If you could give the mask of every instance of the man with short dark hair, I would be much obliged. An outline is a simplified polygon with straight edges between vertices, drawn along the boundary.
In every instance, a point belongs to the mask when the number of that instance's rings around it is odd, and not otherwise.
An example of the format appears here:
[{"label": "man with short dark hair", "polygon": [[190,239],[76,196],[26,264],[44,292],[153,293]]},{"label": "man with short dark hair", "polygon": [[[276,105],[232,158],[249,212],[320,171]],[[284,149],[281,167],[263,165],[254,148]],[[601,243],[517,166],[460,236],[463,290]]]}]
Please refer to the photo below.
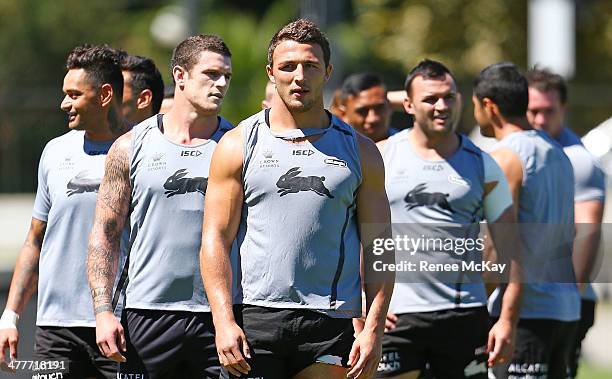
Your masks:
[{"label": "man with short dark hair", "polygon": [[[513,358],[509,364],[493,367],[491,374],[498,378],[528,378],[539,377],[551,379],[565,378],[569,355],[580,310],[580,300],[572,265],[572,252],[574,236],[574,179],[571,163],[558,144],[545,133],[532,128],[526,117],[529,99],[527,80],[512,63],[503,62],[486,67],[475,80],[473,94],[474,114],[484,136],[494,137],[499,141],[494,147],[491,154],[503,170],[509,184],[518,213],[518,220],[521,225],[521,237],[524,247],[522,259],[524,272],[523,299],[517,330],[517,341]],[[499,317],[503,287],[498,287],[489,300],[489,311],[494,320]]]},{"label": "man with short dark hair", "polygon": [[266,84],[265,89],[265,96],[261,103],[262,110],[263,109],[270,108],[272,104],[272,98],[275,96],[276,92],[274,85],[272,82],[268,81]]},{"label": "man with short dark hair", "polygon": [[567,127],[563,126],[567,101],[567,87],[562,77],[545,69],[534,68],[526,73],[529,86],[529,103],[527,113],[527,118],[534,128],[544,131],[560,143],[572,164],[575,181],[574,215],[577,231],[573,255],[576,278],[582,293],[580,321],[570,357],[569,370],[569,377],[574,378],[577,374],[582,341],[593,324],[595,315],[596,295],[589,281],[597,259],[605,200],[605,175],[597,161],[585,148],[578,137]]},{"label": "man with short dark hair", "polygon": [[[89,245],[88,276],[95,308],[98,346],[105,356],[120,362],[118,377],[165,378],[171,377],[194,378],[219,378],[219,362],[214,343],[214,330],[208,302],[200,275],[198,257],[210,159],[219,139],[233,126],[219,115],[223,99],[228,89],[232,72],[230,51],[221,38],[211,35],[197,35],[185,39],[173,50],[172,73],[175,86],[174,104],[168,113],[155,115],[137,125],[114,144],[108,156]],[[127,282],[121,324],[114,318],[112,312],[113,281],[119,261],[118,238],[127,223],[130,228],[130,249],[126,263]]]},{"label": "man with short dark hair", "polygon": [[128,55],[127,53],[121,56],[121,67],[124,80],[124,86],[122,108],[123,117],[132,125],[135,125],[159,112],[164,95],[164,85],[162,77],[154,62],[149,58],[140,56]]},{"label": "man with short dark hair", "polygon": [[[380,343],[393,280],[373,282],[364,279],[367,314],[364,330],[354,339],[351,318],[361,316],[360,241],[364,248],[364,262],[372,258],[370,234],[380,235],[389,225],[389,210],[384,188],[384,174],[382,160],[373,142],[357,133],[348,125],[326,111],[323,106],[323,88],[331,74],[329,43],[318,27],[310,21],[301,19],[284,26],[276,33],[269,44],[267,74],[277,89],[271,107],[251,116],[224,137],[214,155],[207,197],[201,249],[201,269],[215,322],[217,351],[224,369],[223,376],[275,379],[368,378],[374,373],[380,356]],[[243,308],[232,312],[231,277],[242,278]],[[230,247],[235,237],[240,249],[240,271],[232,270],[229,264]],[[369,233],[364,233],[365,223],[375,225]]]},{"label": "man with short dark hair", "polygon": [[381,79],[376,75],[368,73],[357,73],[346,78],[341,88],[338,110],[339,116],[342,120],[352,126],[360,133],[376,142],[380,141],[389,137],[391,133],[389,126],[392,111],[387,98],[387,91],[385,86]]},{"label": "man with short dark hair", "polygon": [[113,141],[126,130],[117,117],[117,109],[122,99],[123,79],[116,51],[106,46],[83,45],[73,49],[66,61],[67,72],[63,84],[64,97],[59,108],[67,113],[69,132],[50,141],[43,151],[39,165],[38,185],[30,229],[17,261],[6,307],[0,322],[0,359],[5,369],[5,349],[10,348],[10,360],[16,359],[18,337],[17,320],[38,285],[38,301],[35,349],[35,359],[43,361],[63,361],[62,365],[69,370],[58,373],[57,377],[72,378],[98,377],[115,378],[116,364],[99,353],[96,346],[93,307],[86,280],[87,237],[92,227],[97,192],[102,176],[106,155]]},{"label": "man with short dark hair", "polygon": [[[486,220],[493,240],[506,263],[501,270],[507,273],[517,270],[516,261],[511,254],[519,247],[499,225],[516,222],[516,215],[512,208],[512,198],[502,171],[492,158],[456,131],[461,109],[461,97],[451,72],[441,62],[425,59],[411,70],[406,79],[405,111],[414,116],[414,126],[378,143],[385,163],[386,190],[390,201],[392,221],[398,235],[441,241],[457,241],[455,248],[419,246],[402,254],[397,247],[396,261],[414,264],[415,270],[398,275],[387,319],[382,358],[377,377],[402,379],[417,378],[427,370],[437,378],[487,378],[487,366],[507,361],[512,354],[514,330],[517,321],[521,287],[516,280],[508,284],[500,319],[490,328],[488,324],[487,298],[482,271],[463,267],[463,263],[484,262],[484,245],[479,240],[480,222]],[[421,262],[445,265],[446,271],[432,273],[422,268]]]}]

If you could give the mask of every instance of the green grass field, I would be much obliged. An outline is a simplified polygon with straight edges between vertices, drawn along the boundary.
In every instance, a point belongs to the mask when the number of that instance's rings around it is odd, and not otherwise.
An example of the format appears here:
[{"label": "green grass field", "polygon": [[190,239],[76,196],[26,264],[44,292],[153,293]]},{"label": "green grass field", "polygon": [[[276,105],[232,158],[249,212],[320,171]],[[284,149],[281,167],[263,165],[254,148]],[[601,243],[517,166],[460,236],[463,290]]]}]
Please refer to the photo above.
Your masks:
[{"label": "green grass field", "polygon": [[577,379],[612,379],[612,369],[608,368],[605,369],[586,364],[581,364],[579,370]]}]

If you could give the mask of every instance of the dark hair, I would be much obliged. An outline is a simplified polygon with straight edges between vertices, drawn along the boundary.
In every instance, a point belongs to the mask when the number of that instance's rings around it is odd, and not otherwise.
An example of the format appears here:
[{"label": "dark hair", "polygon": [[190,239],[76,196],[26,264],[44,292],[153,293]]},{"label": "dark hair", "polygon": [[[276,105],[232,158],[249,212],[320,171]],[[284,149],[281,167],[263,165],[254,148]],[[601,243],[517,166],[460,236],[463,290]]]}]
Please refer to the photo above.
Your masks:
[{"label": "dark hair", "polygon": [[377,75],[369,73],[357,73],[349,76],[345,79],[342,85],[341,90],[341,98],[344,102],[348,97],[353,96],[358,96],[359,93],[374,87],[381,87],[386,88],[381,78]]},{"label": "dark hair", "polygon": [[175,85],[172,84],[170,85],[165,86],[164,91],[164,99],[173,99],[174,97]]},{"label": "dark hair", "polygon": [[526,75],[529,87],[534,88],[541,92],[557,91],[562,105],[567,102],[567,87],[565,81],[562,76],[558,75],[547,69],[536,67],[535,67],[528,71]]},{"label": "dark hair", "polygon": [[154,114],[158,114],[164,95],[164,85],[162,77],[153,60],[145,57],[125,54],[126,55],[122,55],[121,64],[121,69],[131,73],[131,86],[136,94],[148,88],[152,93],[152,110]]},{"label": "dark hair", "polygon": [[201,35],[191,36],[179,43],[173,51],[171,62],[171,75],[174,67],[181,66],[189,72],[197,62],[197,61],[201,52],[205,51],[209,51],[217,53],[227,57],[231,58],[231,53],[228,47],[220,36],[205,34],[199,34]]},{"label": "dark hair", "polygon": [[432,60],[428,59],[424,59],[417,64],[409,73],[406,78],[404,87],[407,93],[410,94],[411,86],[412,82],[417,76],[421,76],[425,79],[443,79],[447,73],[449,75],[455,80],[449,69],[443,64],[437,61]]},{"label": "dark hair", "polygon": [[270,41],[268,49],[268,65],[272,66],[273,62],[273,53],[278,44],[284,41],[288,40],[300,43],[318,44],[321,48],[323,52],[325,66],[328,67],[330,60],[330,51],[329,42],[324,34],[314,22],[306,19],[299,19],[286,25],[275,34]]},{"label": "dark hair", "polygon": [[123,78],[120,65],[120,55],[118,51],[106,45],[94,46],[87,44],[75,47],[68,56],[66,62],[66,70],[82,69],[86,72],[87,78],[94,87],[100,87],[106,83],[110,84],[113,90],[113,94],[118,100],[122,99],[123,93]]},{"label": "dark hair", "polygon": [[505,117],[524,117],[526,113],[528,105],[528,84],[526,79],[512,62],[501,62],[489,66],[482,70],[474,82],[474,86],[473,93],[481,103],[484,98],[488,98],[492,101],[499,107],[501,114]]}]

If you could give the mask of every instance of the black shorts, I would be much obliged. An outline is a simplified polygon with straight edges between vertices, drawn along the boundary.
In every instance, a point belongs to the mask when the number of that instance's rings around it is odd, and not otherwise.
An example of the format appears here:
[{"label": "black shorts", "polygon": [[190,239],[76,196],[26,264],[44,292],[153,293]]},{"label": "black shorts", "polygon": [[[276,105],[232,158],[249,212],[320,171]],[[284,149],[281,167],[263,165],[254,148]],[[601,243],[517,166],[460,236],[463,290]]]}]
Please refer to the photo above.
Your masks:
[{"label": "black shorts", "polygon": [[577,375],[581,353],[582,342],[584,339],[588,331],[594,324],[596,302],[592,300],[581,299],[581,318],[578,324],[573,346],[572,346],[569,357],[568,370],[568,378],[575,378]]},{"label": "black shorts", "polygon": [[62,378],[86,378],[90,377],[115,379],[118,368],[118,364],[102,355],[96,343],[95,327],[60,327],[42,326],[36,328],[34,353],[36,361],[55,362],[65,362],[61,365],[66,369],[57,371],[62,373]]},{"label": "black shorts", "polygon": [[571,348],[573,343],[578,322],[574,321],[570,322],[548,319],[521,319],[518,324],[515,345],[515,351],[510,363],[496,365],[490,370],[492,378],[501,379],[541,378],[550,379],[567,379],[567,369]]},{"label": "black shorts", "polygon": [[[346,367],[351,348],[354,341],[354,331],[351,318],[333,318],[315,311],[296,309],[281,309],[244,305],[235,312],[236,321],[243,329],[250,347],[252,359],[247,360],[251,368],[247,378],[280,379],[290,378],[305,368],[316,363],[325,363]],[[234,378],[223,368],[222,378]]]},{"label": "black shorts", "polygon": [[377,372],[377,378],[387,378],[414,371],[423,371],[427,368],[434,377],[447,379],[464,378],[487,378],[487,360],[486,347],[488,332],[488,313],[485,307],[444,310],[440,311],[399,314],[395,330],[387,331],[383,338],[383,353]]},{"label": "black shorts", "polygon": [[123,378],[155,379],[160,378],[219,378],[220,368],[215,343],[214,330],[211,314],[173,311],[129,309],[123,311],[122,321],[127,343],[126,362],[118,365]]}]

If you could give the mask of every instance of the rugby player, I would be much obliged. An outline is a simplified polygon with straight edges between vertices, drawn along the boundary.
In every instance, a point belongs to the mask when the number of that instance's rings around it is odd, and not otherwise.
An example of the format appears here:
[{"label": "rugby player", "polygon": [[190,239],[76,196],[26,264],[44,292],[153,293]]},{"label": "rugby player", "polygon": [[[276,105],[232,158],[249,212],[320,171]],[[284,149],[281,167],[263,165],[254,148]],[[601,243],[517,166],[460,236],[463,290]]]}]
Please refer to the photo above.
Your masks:
[{"label": "rugby player", "polygon": [[582,341],[594,323],[596,302],[597,298],[592,286],[588,283],[598,259],[598,251],[601,234],[601,224],[603,216],[605,200],[605,175],[597,161],[585,148],[577,135],[564,125],[567,97],[567,87],[562,77],[545,69],[534,68],[526,73],[529,86],[529,99],[527,118],[532,126],[546,132],[561,145],[572,164],[575,182],[574,207],[574,219],[578,233],[575,240],[573,256],[577,282],[581,291],[581,311],[580,320],[569,360],[569,377],[574,378],[577,374]]},{"label": "rugby player", "polygon": [[149,58],[138,56],[123,54],[121,57],[121,67],[124,80],[124,86],[122,108],[122,112],[123,116],[130,125],[135,125],[159,112],[164,94],[164,84],[161,75],[154,62]]},{"label": "rugby player", "polygon": [[[378,143],[383,153],[386,175],[385,184],[391,207],[392,220],[398,231],[405,230],[413,236],[424,234],[424,239],[461,240],[461,249],[479,240],[479,222],[486,220],[498,250],[510,256],[508,247],[516,245],[496,225],[516,222],[516,213],[512,207],[512,197],[503,173],[493,159],[456,131],[461,107],[461,97],[452,74],[441,62],[425,59],[412,69],[406,79],[404,105],[406,112],[414,116],[414,126]],[[507,284],[502,313],[491,329],[488,324],[487,295],[480,271],[464,269],[463,262],[483,262],[483,244],[480,249],[443,251],[438,247],[431,248],[419,247],[413,254],[418,260],[415,271],[398,276],[387,319],[382,358],[377,376],[383,378],[417,378],[427,370],[437,378],[487,378],[487,366],[507,361],[512,354],[514,330],[518,317],[521,285],[517,282]],[[431,274],[427,268],[443,267],[447,272]],[[397,262],[413,255],[402,255],[396,245]]]},{"label": "rugby player", "polygon": [[[574,234],[574,178],[571,163],[559,145],[544,132],[533,129],[526,117],[529,98],[527,80],[512,63],[503,62],[486,67],[475,80],[473,92],[474,114],[483,135],[496,138],[499,142],[494,146],[491,154],[501,167],[507,179],[518,213],[518,220],[522,227],[524,282],[523,300],[517,330],[517,340],[513,358],[509,364],[494,367],[490,374],[497,378],[528,378],[539,377],[551,379],[566,378],[566,369],[577,323],[580,313],[580,300],[572,265],[572,249]],[[499,286],[489,300],[489,310],[494,320],[500,317],[501,298],[504,288]]]},{"label": "rugby player", "polygon": [[[97,193],[103,173],[105,158],[114,140],[126,130],[117,117],[122,98],[123,82],[118,53],[107,46],[82,45],[73,49],[67,59],[63,87],[64,97],[59,108],[67,113],[69,132],[48,142],[39,161],[38,185],[30,228],[16,264],[5,311],[0,322],[0,359],[5,365],[5,350],[10,348],[10,360],[16,359],[18,339],[17,321],[38,284],[38,303],[35,339],[35,360],[64,361],[68,371],[59,373],[65,378],[105,377],[115,379],[116,363],[100,354],[96,346],[94,313],[86,277],[87,237],[92,227]],[[121,248],[118,239],[117,252]]]},{"label": "rugby player", "polygon": [[[104,355],[120,362],[118,378],[144,377],[153,378],[181,377],[188,378],[218,378],[220,367],[214,343],[214,332],[210,310],[199,271],[198,255],[210,159],[219,139],[233,126],[219,115],[221,104],[229,86],[232,72],[230,51],[221,38],[211,35],[197,35],[185,39],[174,50],[171,62],[175,90],[173,106],[167,114],[158,114],[137,125],[114,144],[108,155],[89,246],[88,275],[95,308],[97,344]],[[119,257],[118,240],[125,224],[130,226],[130,248],[127,261],[127,284],[121,324],[112,314],[113,279],[116,275]]]},{"label": "rugby player", "polygon": [[[248,118],[223,138],[213,157],[202,240],[201,269],[215,322],[217,350],[224,369],[223,376],[243,376],[249,378],[369,378],[375,372],[380,355],[385,316],[393,285],[393,274],[388,282],[364,282],[367,313],[364,330],[354,339],[351,318],[361,316],[360,243],[364,245],[364,260],[371,258],[370,241],[361,236],[378,234],[377,229],[366,233],[358,227],[366,223],[378,224],[382,232],[389,227],[389,208],[384,189],[383,163],[375,144],[323,109],[323,88],[332,73],[328,40],[313,22],[301,18],[281,28],[269,43],[267,74],[277,89],[271,107]],[[243,307],[232,313],[231,276],[241,276]],[[230,246],[235,237],[239,245],[241,270],[232,272],[229,263]]]},{"label": "rugby player", "polygon": [[380,141],[387,138],[396,131],[389,128],[392,111],[387,98],[387,90],[381,79],[376,75],[368,73],[357,73],[346,78],[341,88],[338,109],[339,117],[345,122],[353,127],[360,133],[376,142]]}]

